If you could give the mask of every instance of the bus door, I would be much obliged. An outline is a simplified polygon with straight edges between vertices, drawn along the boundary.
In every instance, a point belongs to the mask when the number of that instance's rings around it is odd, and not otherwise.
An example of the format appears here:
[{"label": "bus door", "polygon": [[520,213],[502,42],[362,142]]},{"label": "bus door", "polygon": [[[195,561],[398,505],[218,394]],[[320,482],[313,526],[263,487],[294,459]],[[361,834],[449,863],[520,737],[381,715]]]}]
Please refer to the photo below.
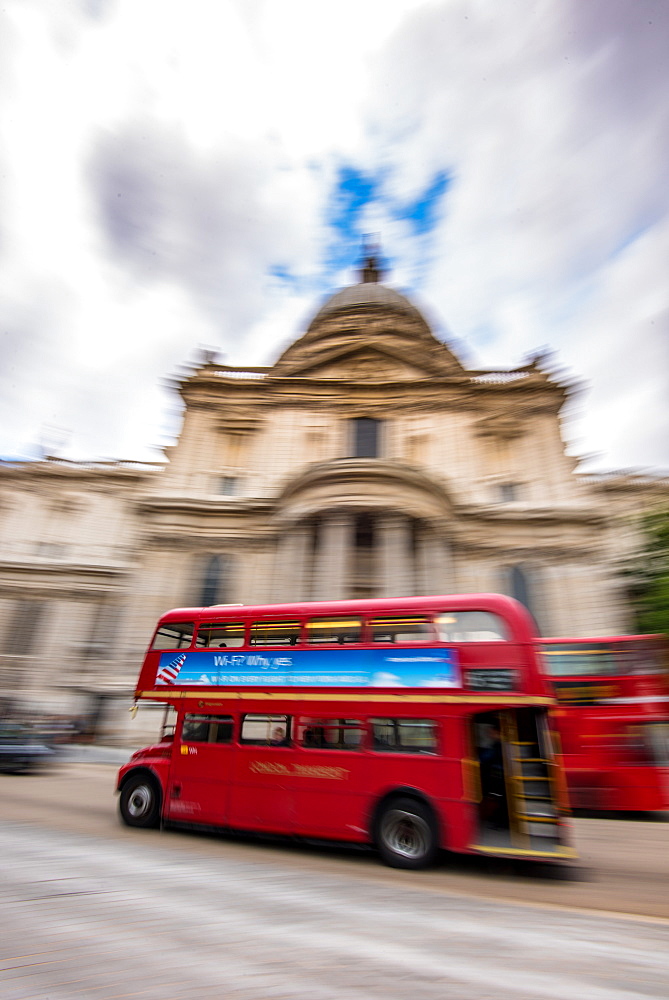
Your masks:
[{"label": "bus door", "polygon": [[481,844],[550,853],[560,848],[557,777],[545,710],[532,708],[508,709],[475,716],[473,720],[475,742],[480,770],[479,836]]},{"label": "bus door", "polygon": [[248,713],[242,716],[230,805],[230,825],[241,829],[260,830],[268,832],[293,833],[295,811],[294,794],[294,777],[291,716],[283,713]]},{"label": "bus door", "polygon": [[209,712],[186,712],[176,731],[167,795],[165,815],[168,820],[179,822],[225,825],[228,819],[229,788],[232,774],[233,734],[233,716],[216,714]]}]

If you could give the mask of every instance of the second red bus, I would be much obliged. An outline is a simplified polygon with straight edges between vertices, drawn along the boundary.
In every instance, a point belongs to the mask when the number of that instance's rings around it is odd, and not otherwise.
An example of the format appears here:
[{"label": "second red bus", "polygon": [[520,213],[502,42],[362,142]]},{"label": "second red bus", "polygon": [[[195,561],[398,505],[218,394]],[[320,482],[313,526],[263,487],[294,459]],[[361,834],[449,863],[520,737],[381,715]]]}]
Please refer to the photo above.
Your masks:
[{"label": "second red bus", "polygon": [[559,706],[556,719],[561,742],[571,804],[574,808],[598,811],[659,811],[669,809],[669,675],[667,638],[660,635],[633,635],[612,637],[543,639],[541,645],[546,666]]}]

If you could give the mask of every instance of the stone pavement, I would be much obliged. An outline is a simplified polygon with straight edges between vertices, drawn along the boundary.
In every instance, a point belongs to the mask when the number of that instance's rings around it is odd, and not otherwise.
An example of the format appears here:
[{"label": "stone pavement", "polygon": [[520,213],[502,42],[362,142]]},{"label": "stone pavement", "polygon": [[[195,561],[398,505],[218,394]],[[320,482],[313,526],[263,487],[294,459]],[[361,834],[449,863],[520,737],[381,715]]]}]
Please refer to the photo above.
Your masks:
[{"label": "stone pavement", "polygon": [[376,882],[373,866],[342,862],[336,872],[312,870],[305,874],[282,862],[282,855],[231,851],[224,840],[175,839],[140,830],[117,838],[84,836],[18,823],[0,823],[0,991],[4,1000],[296,1000],[575,1000],[665,1000],[669,975],[669,921],[624,918],[539,905],[512,904],[432,891],[429,880],[418,883],[412,873],[391,873],[392,881]]},{"label": "stone pavement", "polygon": [[128,760],[135,748],[129,747],[113,747],[94,744],[73,744],[59,745],[57,752],[58,758],[61,762],[72,763],[106,763],[119,767]]}]

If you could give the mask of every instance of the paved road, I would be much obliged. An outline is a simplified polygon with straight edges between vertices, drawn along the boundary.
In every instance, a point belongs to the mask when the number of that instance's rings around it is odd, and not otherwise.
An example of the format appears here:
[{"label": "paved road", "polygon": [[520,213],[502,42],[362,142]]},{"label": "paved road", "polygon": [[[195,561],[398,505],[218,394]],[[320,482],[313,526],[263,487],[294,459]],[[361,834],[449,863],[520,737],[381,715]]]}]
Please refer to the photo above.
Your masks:
[{"label": "paved road", "polygon": [[549,878],[546,870],[445,862],[433,872],[409,873],[382,868],[374,854],[170,832],[128,830],[118,825],[111,795],[113,766],[70,764],[47,776],[0,776],[0,996],[5,1000],[96,1000],[193,998],[235,1000],[440,1000],[444,998],[514,1000],[666,998],[669,994],[669,905],[666,901],[669,824],[586,820],[577,822],[577,838],[589,859],[570,879]]}]

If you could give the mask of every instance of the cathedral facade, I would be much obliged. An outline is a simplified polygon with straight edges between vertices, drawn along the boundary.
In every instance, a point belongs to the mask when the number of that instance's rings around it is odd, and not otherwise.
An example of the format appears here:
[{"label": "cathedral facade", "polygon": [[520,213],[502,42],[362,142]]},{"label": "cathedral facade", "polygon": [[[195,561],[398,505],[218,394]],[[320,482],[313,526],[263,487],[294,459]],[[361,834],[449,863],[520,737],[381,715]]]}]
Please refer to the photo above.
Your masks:
[{"label": "cathedral facade", "polygon": [[637,518],[642,511],[668,500],[667,481],[639,476],[583,476],[565,450],[559,421],[571,387],[542,369],[540,358],[514,371],[468,371],[407,298],[380,281],[375,261],[369,260],[358,283],[331,295],[299,338],[270,367],[243,369],[220,364],[208,354],[178,385],[184,407],[183,427],[164,464],[77,464],[56,460],[0,464],[0,699],[35,710],[92,714],[100,731],[124,738],[125,716],[140,663],[159,613],[171,607],[225,603],[262,604],[286,601],[492,591],[512,594],[528,606],[542,635],[592,636],[630,631],[631,621],[620,561],[638,544]]}]

